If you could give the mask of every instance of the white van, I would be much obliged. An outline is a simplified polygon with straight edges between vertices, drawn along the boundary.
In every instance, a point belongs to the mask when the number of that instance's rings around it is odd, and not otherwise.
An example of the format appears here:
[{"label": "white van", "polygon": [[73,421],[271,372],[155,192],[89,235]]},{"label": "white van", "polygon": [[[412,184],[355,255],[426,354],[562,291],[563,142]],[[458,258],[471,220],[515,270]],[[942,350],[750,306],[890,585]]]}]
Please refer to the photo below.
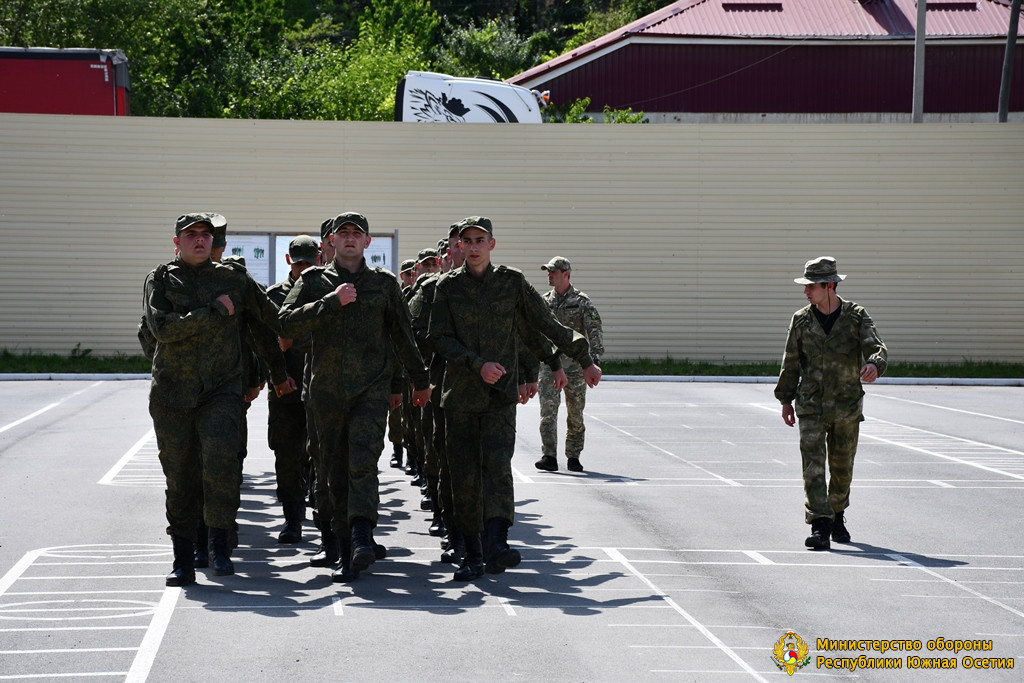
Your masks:
[{"label": "white van", "polygon": [[500,81],[481,78],[456,77],[430,72],[409,71],[397,86],[395,109],[395,121],[431,122],[542,123],[540,110],[547,102],[547,93],[540,93]]}]

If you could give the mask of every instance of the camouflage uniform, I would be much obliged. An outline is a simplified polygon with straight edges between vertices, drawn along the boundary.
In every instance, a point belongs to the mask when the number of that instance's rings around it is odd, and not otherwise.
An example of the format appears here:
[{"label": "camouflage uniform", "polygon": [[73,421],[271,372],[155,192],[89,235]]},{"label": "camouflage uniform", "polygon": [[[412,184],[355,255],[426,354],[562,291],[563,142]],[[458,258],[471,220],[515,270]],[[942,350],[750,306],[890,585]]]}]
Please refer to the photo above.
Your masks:
[{"label": "camouflage uniform", "polygon": [[[438,279],[429,322],[429,335],[433,338],[436,350],[447,360],[441,398],[447,421],[446,449],[453,487],[454,519],[464,534],[480,533],[484,521],[497,517],[511,522],[514,517],[514,495],[511,462],[515,441],[515,411],[518,400],[519,336],[533,349],[549,347],[548,339],[586,368],[592,364],[587,338],[559,324],[520,270],[489,264],[482,279],[476,279],[465,265]],[[496,362],[510,370],[494,384],[486,384],[479,373],[486,362]],[[557,355],[552,353],[540,357],[558,369]]]},{"label": "camouflage uniform", "polygon": [[[795,400],[795,412],[799,420],[800,438],[805,494],[805,520],[809,523],[818,518],[832,519],[848,507],[854,457],[857,446],[864,394],[860,379],[861,368],[866,363],[875,364],[881,376],[887,367],[887,348],[875,329],[872,319],[864,308],[853,302],[842,301],[839,314],[830,333],[826,335],[810,305],[796,312],[791,321],[780,375],[774,394],[784,405]],[[829,481],[826,487],[826,458],[828,462]]]},{"label": "camouflage uniform", "polygon": [[[604,354],[602,323],[598,311],[586,294],[571,286],[562,297],[553,289],[544,294],[543,298],[558,321],[562,324],[586,336],[589,342],[593,363],[599,363],[599,357]],[[560,359],[568,380],[565,390],[567,422],[565,454],[568,458],[579,458],[584,446],[585,427],[583,415],[585,406],[587,385],[580,364],[563,354]],[[557,456],[557,418],[562,393],[555,390],[550,369],[545,365],[540,368],[540,431],[543,456]]]},{"label": "camouflage uniform", "polygon": [[[177,259],[152,271],[145,280],[144,293],[146,324],[157,343],[153,355],[150,405],[161,463],[167,480],[166,507],[169,534],[195,542],[198,521],[202,515],[209,527],[232,530],[239,503],[240,462],[238,458],[243,410],[244,376],[242,328],[248,318],[277,327],[277,309],[251,277],[208,260],[194,268]],[[232,316],[216,298],[228,293],[236,310]],[[283,364],[272,369],[274,383],[286,382]],[[261,348],[269,359],[279,352],[274,341],[273,348]],[[267,344],[267,337],[253,334],[254,344]]]},{"label": "camouflage uniform", "polygon": [[[305,270],[287,297],[280,313],[283,336],[293,338],[312,333],[311,375],[309,388],[320,447],[321,474],[327,475],[333,530],[345,538],[354,518],[363,518],[377,524],[379,499],[377,461],[382,451],[395,356],[401,361],[418,390],[428,387],[428,378],[415,344],[398,282],[392,274],[379,268],[368,268],[364,262],[356,274],[337,267],[337,263]],[[334,291],[343,283],[353,283],[358,291],[358,300],[343,307]]]},{"label": "camouflage uniform", "polygon": [[[281,503],[302,503],[303,509],[307,491],[307,476],[310,458],[307,452],[307,440],[306,411],[300,391],[294,391],[279,398],[272,389],[268,394],[268,443],[275,455],[275,469],[277,485],[276,496]],[[311,348],[310,335],[292,341],[292,345],[284,353],[288,376],[301,382],[304,372],[306,357]],[[286,279],[270,287],[267,291],[268,298],[278,306],[282,305],[296,281],[290,273]]]}]

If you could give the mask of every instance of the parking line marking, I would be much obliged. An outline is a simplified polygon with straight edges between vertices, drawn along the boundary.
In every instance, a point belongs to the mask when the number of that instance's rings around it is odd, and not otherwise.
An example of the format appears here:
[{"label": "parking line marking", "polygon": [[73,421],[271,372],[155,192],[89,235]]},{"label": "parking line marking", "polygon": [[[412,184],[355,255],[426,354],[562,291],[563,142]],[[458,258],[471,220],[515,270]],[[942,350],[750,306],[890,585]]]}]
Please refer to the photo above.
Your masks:
[{"label": "parking line marking", "polygon": [[945,577],[938,573],[931,570],[917,562],[897,553],[887,553],[886,556],[908,566],[913,567],[976,597],[980,598],[1017,616],[1024,618],[1024,612],[1013,608],[968,587],[963,585],[959,582]]},{"label": "parking line marking", "polygon": [[97,483],[101,485],[111,485],[114,479],[121,471],[149,441],[155,438],[155,430],[150,428],[119,460]]},{"label": "parking line marking", "polygon": [[508,598],[504,597],[498,597],[498,600],[501,605],[506,613],[510,616],[515,617],[517,615]]},{"label": "parking line marking", "polygon": [[103,383],[102,379],[85,388],[71,394],[60,400],[50,404],[24,417],[0,427],[0,434],[34,418],[62,404],[72,398],[81,394],[90,389]]},{"label": "parking line marking", "polygon": [[148,628],[139,647],[138,652],[125,679],[126,683],[144,683],[148,677],[165,633],[178,598],[182,591],[181,587],[166,587]]},{"label": "parking line marking", "polygon": [[730,486],[737,487],[741,487],[744,485],[737,482],[712,472],[693,463],[673,453],[651,443],[601,419],[591,415],[592,419],[605,425],[650,447],[674,458],[696,469],[701,471]]},{"label": "parking line marking", "polygon": [[767,565],[772,565],[776,563],[763,555],[755,551],[745,550],[744,549],[743,553],[756,561],[760,564]]},{"label": "parking line marking", "polygon": [[344,616],[343,609],[343,603],[340,597],[332,597],[332,605],[335,616]]},{"label": "parking line marking", "polygon": [[603,548],[604,552],[613,560],[618,562],[630,573],[642,582],[653,592],[664,600],[675,611],[735,662],[745,671],[754,678],[762,683],[767,683],[767,680],[756,671],[728,646],[678,604],[669,596],[656,586],[645,576],[633,567],[629,560],[617,549],[611,548]]},{"label": "parking line marking", "polygon": [[880,394],[872,393],[872,399],[876,396],[885,399],[914,404],[937,409],[960,413],[973,416],[981,417],[1024,425],[1024,421],[984,413],[953,408],[945,406]]}]

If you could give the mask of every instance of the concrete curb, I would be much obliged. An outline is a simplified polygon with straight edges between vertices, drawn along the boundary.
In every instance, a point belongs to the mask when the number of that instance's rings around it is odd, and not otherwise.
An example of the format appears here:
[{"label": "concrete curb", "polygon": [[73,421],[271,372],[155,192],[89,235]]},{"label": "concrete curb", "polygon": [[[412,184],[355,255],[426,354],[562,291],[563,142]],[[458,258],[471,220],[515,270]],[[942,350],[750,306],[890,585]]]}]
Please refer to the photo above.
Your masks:
[{"label": "concrete curb", "polygon": [[[603,377],[602,381],[612,382],[711,383],[774,384],[778,378],[773,376],[678,376],[608,375]],[[876,385],[969,386],[1008,386],[1015,387],[1024,386],[1024,378],[883,378],[877,379]],[[147,380],[152,377],[148,374],[85,374],[63,373],[0,373],[0,381],[104,381]]]}]

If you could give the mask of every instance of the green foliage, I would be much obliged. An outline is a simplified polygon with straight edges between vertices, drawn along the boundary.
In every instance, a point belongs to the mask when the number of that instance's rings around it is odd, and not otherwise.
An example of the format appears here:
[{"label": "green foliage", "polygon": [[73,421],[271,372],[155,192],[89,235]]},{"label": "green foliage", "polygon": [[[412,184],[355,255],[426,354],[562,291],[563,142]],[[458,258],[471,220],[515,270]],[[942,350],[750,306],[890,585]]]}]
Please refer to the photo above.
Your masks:
[{"label": "green foliage", "polygon": [[534,43],[519,36],[511,19],[504,17],[489,20],[479,26],[474,22],[465,27],[454,26],[446,19],[434,60],[436,70],[456,76],[477,76],[499,79],[508,78],[536,64],[542,54]]},{"label": "green foliage", "polygon": [[632,108],[620,109],[612,109],[606,104],[603,110],[604,116],[604,123],[611,124],[624,124],[649,123],[645,116],[644,112],[633,112]]},{"label": "green foliage", "polygon": [[544,121],[548,123],[593,123],[593,119],[586,112],[587,108],[590,104],[590,98],[581,98],[561,106],[557,103],[550,104],[543,112]]}]

